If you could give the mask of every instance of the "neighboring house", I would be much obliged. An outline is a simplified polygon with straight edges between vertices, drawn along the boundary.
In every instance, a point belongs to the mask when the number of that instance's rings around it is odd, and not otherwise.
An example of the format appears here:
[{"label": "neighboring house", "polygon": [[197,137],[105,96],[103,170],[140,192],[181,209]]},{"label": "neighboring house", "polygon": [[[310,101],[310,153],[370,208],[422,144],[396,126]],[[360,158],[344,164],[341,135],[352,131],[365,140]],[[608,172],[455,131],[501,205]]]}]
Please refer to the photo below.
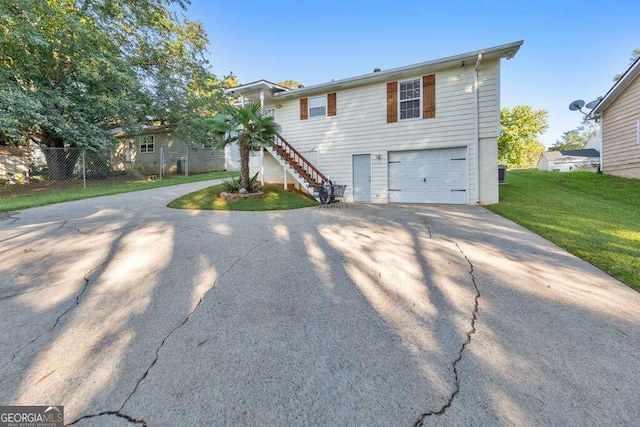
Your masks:
[{"label": "neighboring house", "polygon": [[602,133],[601,128],[597,127],[599,128],[594,129],[590,135],[585,145],[585,149],[593,149],[601,153],[602,151]]},{"label": "neighboring house", "polygon": [[602,172],[609,174],[633,178],[640,178],[640,77],[640,59],[637,59],[594,108],[589,115],[601,121],[602,137]]},{"label": "neighboring house", "polygon": [[144,129],[139,135],[131,136],[121,133],[116,136],[119,142],[114,149],[112,156],[113,165],[116,170],[129,170],[133,169],[147,175],[156,175],[160,173],[160,165],[164,159],[164,165],[163,174],[182,174],[186,172],[191,174],[225,170],[232,171],[240,170],[238,145],[229,145],[224,150],[212,148],[206,144],[188,144],[175,138],[172,133],[170,128],[166,126],[151,126]]},{"label": "neighboring house", "polygon": [[295,184],[299,187],[307,189],[329,177],[335,184],[347,184],[346,199],[351,201],[381,203],[425,203],[488,204],[498,202],[497,138],[500,131],[499,75],[501,58],[512,58],[523,44],[519,42],[393,69],[381,71],[291,90],[264,80],[228,89],[231,95],[262,104],[266,114],[273,115],[282,128],[282,138],[276,138],[275,144],[251,158],[252,174],[261,170],[263,181]]},{"label": "neighboring house", "polygon": [[600,155],[598,151],[594,149],[584,149],[582,150],[548,151],[541,154],[537,167],[540,170],[559,172],[567,172],[582,168],[597,168],[600,161]]},{"label": "neighboring house", "polygon": [[35,163],[44,162],[44,155],[37,144],[31,142],[27,147],[16,147],[0,146],[0,179],[7,180],[11,177],[23,176],[27,176],[31,173],[30,169]]}]

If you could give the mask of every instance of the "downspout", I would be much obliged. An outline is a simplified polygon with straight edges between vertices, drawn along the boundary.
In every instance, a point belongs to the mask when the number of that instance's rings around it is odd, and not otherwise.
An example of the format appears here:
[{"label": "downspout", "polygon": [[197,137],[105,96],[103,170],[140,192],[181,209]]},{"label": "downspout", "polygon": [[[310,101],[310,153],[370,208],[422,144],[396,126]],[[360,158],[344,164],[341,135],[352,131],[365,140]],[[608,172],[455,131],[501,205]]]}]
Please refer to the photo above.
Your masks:
[{"label": "downspout", "polygon": [[[264,186],[264,172],[265,168],[264,165],[264,147],[260,147],[260,180],[261,186]],[[264,113],[264,90],[260,90],[260,112],[262,116]]]},{"label": "downspout", "polygon": [[476,183],[475,202],[477,205],[480,201],[479,199],[480,185],[480,164],[479,141],[480,137],[479,132],[479,127],[480,123],[479,116],[479,106],[478,83],[478,69],[482,60],[482,53],[478,53],[476,64],[474,68],[474,100],[475,132],[474,145],[475,143],[476,165]]}]

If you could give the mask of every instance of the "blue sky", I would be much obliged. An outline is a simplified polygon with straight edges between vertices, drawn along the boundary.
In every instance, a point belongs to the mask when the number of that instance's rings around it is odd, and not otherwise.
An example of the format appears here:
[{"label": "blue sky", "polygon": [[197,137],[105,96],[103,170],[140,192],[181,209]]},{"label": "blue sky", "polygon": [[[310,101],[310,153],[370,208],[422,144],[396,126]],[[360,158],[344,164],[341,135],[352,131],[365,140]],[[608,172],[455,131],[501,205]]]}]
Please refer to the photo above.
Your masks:
[{"label": "blue sky", "polygon": [[202,22],[210,38],[210,60],[213,71],[220,77],[232,71],[242,84],[263,78],[273,81],[292,79],[310,85],[367,73],[378,67],[385,69],[422,62],[524,39],[524,44],[513,59],[502,62],[501,85],[501,106],[529,105],[549,112],[549,129],[540,139],[546,146],[551,145],[563,132],[580,125],[581,114],[567,110],[569,103],[576,99],[592,100],[612,87],[612,76],[627,69],[631,52],[640,45],[640,4],[636,1],[454,1],[406,1],[397,3],[389,1],[268,1],[216,2],[193,0],[185,15],[190,19]]}]

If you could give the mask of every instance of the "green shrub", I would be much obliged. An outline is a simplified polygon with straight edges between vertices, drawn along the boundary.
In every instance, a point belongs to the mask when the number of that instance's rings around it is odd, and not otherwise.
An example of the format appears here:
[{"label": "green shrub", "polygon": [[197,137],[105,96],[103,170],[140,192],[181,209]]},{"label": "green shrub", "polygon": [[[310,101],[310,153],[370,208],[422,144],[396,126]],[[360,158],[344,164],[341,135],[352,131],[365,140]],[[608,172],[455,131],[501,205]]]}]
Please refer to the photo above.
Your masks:
[{"label": "green shrub", "polygon": [[223,181],[222,185],[223,185],[225,192],[231,193],[233,192],[237,192],[241,189],[240,182],[240,178],[238,177],[239,178],[232,177],[231,180],[225,181]]},{"label": "green shrub", "polygon": [[[233,177],[231,180],[225,181],[222,184],[224,188],[226,193],[238,192],[241,188],[241,182],[239,177],[237,178]],[[260,186],[256,184],[258,175],[257,172],[249,181],[247,191],[250,192],[254,192],[259,190]]]},{"label": "green shrub", "polygon": [[249,180],[248,187],[248,191],[252,192],[256,191],[260,189],[260,186],[256,184],[258,173],[257,173]]}]

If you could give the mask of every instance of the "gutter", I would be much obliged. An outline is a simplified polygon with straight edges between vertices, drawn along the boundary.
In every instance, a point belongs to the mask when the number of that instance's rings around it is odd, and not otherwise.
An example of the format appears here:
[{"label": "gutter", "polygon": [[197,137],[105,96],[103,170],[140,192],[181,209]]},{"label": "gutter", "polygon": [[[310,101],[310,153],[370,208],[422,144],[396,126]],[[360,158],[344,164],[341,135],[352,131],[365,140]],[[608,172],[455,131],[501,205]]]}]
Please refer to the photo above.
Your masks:
[{"label": "gutter", "polygon": [[478,70],[481,63],[483,54],[478,52],[476,64],[474,68],[474,98],[475,132],[474,145],[475,143],[476,165],[476,183],[475,202],[477,205],[480,201],[479,199],[480,185],[480,164],[479,141],[480,137],[479,132],[479,106],[478,83]]},{"label": "gutter", "polygon": [[340,90],[370,84],[403,78],[403,76],[418,74],[424,72],[435,72],[440,69],[444,69],[459,66],[460,62],[471,60],[479,55],[491,58],[493,57],[510,59],[516,54],[523,42],[523,41],[515,42],[490,48],[406,66],[366,74],[358,76],[300,88],[277,93],[273,95],[274,99],[282,99],[282,100],[301,97],[329,91]]}]

